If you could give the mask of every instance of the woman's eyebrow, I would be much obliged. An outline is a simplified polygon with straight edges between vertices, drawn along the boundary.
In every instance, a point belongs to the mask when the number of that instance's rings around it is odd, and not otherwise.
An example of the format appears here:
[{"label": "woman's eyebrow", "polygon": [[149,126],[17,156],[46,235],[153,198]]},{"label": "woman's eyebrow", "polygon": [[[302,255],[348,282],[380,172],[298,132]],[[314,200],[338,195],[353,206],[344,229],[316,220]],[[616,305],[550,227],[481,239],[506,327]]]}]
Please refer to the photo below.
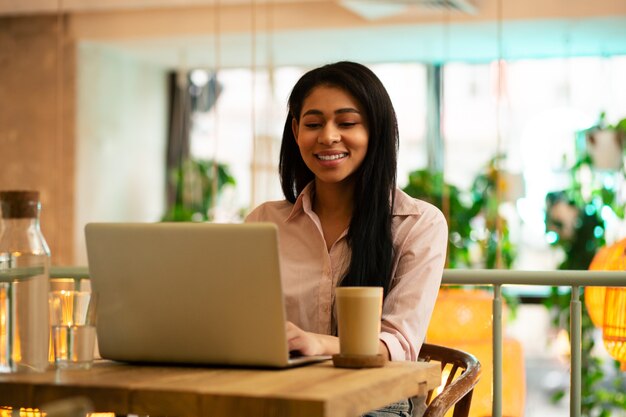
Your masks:
[{"label": "woman's eyebrow", "polygon": [[359,110],[354,108],[342,108],[340,109],[339,109],[334,112],[335,114],[350,113],[355,113],[360,114]]},{"label": "woman's eyebrow", "polygon": [[[353,108],[341,108],[334,111],[335,114],[351,113],[355,113],[360,114],[360,113],[357,109]],[[323,112],[319,110],[315,109],[310,109],[303,113],[302,116],[313,115],[323,115]]]},{"label": "woman's eyebrow", "polygon": [[314,109],[310,109],[303,113],[302,116],[313,115],[323,115],[323,112],[319,110]]}]

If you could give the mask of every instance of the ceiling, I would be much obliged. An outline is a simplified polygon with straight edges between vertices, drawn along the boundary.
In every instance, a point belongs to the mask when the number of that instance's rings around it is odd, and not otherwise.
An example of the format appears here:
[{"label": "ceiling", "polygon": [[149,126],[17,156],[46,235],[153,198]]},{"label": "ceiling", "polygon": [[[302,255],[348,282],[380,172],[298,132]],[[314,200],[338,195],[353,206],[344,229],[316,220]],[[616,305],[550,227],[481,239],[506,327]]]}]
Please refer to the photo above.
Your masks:
[{"label": "ceiling", "polygon": [[[484,62],[500,58],[513,60],[534,58],[626,55],[626,0],[597,0],[592,4],[581,0],[545,2],[541,0],[339,0],[100,0],[0,0],[0,15],[17,15],[64,12],[70,16],[70,33],[82,43],[109,48],[164,67],[197,66],[243,67],[273,65],[311,65],[345,59],[367,62],[440,62],[455,61]],[[462,10],[440,8],[441,3],[452,2],[458,6],[469,6]],[[437,1],[440,7],[425,7],[425,2]]]},{"label": "ceiling", "polygon": [[[232,34],[216,36],[188,36],[134,40],[117,40],[102,42],[95,42],[162,66],[177,67],[183,64],[190,67],[231,67],[302,65],[312,65],[346,59],[368,63],[391,62],[418,62],[437,63],[454,61],[475,62],[486,62],[500,58],[511,60],[565,57],[626,55],[626,18],[607,17],[591,19],[574,23],[566,20],[513,21],[500,29],[502,34],[498,36],[499,29],[495,23],[466,23],[447,26],[437,25],[403,25],[383,27],[374,30],[363,28],[286,31],[271,34],[263,33],[257,34],[253,41],[249,34]],[[220,51],[219,58],[215,54],[216,49]]]}]

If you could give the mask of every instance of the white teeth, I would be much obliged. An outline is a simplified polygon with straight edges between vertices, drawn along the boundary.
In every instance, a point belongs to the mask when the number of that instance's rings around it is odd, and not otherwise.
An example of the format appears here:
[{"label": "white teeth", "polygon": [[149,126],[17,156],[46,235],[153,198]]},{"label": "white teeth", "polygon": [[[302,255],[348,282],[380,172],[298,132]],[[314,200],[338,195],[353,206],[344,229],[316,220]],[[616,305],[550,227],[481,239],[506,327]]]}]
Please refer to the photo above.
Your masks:
[{"label": "white teeth", "polygon": [[340,159],[348,155],[344,153],[341,154],[327,155],[317,155],[317,158],[326,161],[330,161]]}]

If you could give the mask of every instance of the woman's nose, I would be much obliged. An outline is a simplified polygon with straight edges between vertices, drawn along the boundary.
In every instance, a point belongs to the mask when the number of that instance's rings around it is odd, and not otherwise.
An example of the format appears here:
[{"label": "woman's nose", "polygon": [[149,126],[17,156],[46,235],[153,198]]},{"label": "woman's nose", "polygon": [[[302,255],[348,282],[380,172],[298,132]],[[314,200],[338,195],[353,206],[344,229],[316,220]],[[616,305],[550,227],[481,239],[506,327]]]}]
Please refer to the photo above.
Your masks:
[{"label": "woman's nose", "polygon": [[324,127],[320,133],[318,137],[318,143],[323,144],[330,145],[339,142],[341,139],[341,135],[338,129],[331,123],[327,123]]}]

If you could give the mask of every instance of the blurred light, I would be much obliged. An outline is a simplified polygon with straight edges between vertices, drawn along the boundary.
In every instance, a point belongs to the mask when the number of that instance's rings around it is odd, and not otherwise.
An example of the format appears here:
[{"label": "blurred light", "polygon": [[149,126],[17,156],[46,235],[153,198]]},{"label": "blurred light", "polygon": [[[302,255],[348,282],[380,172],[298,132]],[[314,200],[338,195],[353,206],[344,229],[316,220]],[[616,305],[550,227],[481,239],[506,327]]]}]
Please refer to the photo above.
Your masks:
[{"label": "blurred light", "polygon": [[565,364],[570,362],[571,348],[568,332],[564,329],[559,329],[554,345],[555,351],[559,359]]},{"label": "blurred light", "polygon": [[615,187],[615,181],[613,176],[611,175],[605,175],[603,179],[603,184],[605,188],[613,190]]},{"label": "blurred light", "polygon": [[[563,106],[554,108],[547,111],[546,112],[554,123],[556,125],[561,126],[574,131],[586,130],[592,128],[597,122],[597,116],[589,112],[585,112],[570,106]],[[547,120],[546,127],[551,123]]]},{"label": "blurred light", "polygon": [[[12,407],[6,406],[0,406],[0,417],[13,417],[17,415],[20,417],[44,417],[48,414],[36,408],[19,408],[19,414],[17,414],[17,409],[14,410]],[[110,412],[108,413],[87,413],[85,417],[115,417],[117,414]]]},{"label": "blurred light", "polygon": [[612,209],[608,206],[603,206],[601,210],[601,218],[605,221],[606,221],[614,217],[614,214]]},{"label": "blurred light", "polygon": [[0,406],[0,417],[17,417],[15,416],[23,417],[45,417],[46,413],[42,412],[36,408],[19,408],[19,413],[17,408],[13,409],[12,407],[4,406]]},{"label": "blurred light", "polygon": [[546,234],[545,238],[548,243],[550,244],[554,244],[558,241],[559,237],[557,233],[553,231],[548,231]]},{"label": "blurred light", "polygon": [[594,205],[592,204],[587,204],[585,207],[585,213],[589,216],[593,215],[596,211],[596,209]]},{"label": "blurred light", "polygon": [[544,210],[545,200],[543,197],[540,199],[533,199],[526,197],[524,197],[517,200],[516,205],[517,211],[520,218],[524,223],[531,224],[539,224],[543,225],[545,220],[545,212]]},{"label": "blurred light", "polygon": [[451,233],[450,239],[455,246],[461,247],[462,243],[462,239],[459,233],[455,231],[456,232]]},{"label": "blurred light", "polygon": [[192,71],[191,72],[190,77],[191,81],[195,86],[202,87],[206,85],[208,83],[209,79],[209,75],[207,71],[200,69],[196,69]]},{"label": "blurred light", "polygon": [[596,226],[594,229],[594,237],[599,238],[601,238],[602,237],[604,233],[604,229],[600,226]]}]

